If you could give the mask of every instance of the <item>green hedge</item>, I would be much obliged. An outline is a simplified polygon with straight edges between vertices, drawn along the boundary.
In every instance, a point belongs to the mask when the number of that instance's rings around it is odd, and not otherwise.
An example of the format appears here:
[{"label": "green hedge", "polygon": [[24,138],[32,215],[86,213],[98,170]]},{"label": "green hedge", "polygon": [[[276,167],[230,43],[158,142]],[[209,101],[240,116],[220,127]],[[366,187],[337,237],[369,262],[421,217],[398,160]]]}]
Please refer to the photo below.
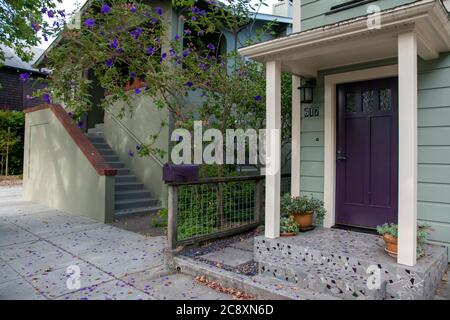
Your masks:
[{"label": "green hedge", "polygon": [[[0,154],[6,155],[7,143],[9,150],[9,175],[18,175],[22,174],[23,166],[24,131],[25,119],[24,113],[20,111],[0,111]],[[5,174],[5,163],[3,163],[2,173]],[[8,132],[8,127],[9,129],[9,135]]]}]

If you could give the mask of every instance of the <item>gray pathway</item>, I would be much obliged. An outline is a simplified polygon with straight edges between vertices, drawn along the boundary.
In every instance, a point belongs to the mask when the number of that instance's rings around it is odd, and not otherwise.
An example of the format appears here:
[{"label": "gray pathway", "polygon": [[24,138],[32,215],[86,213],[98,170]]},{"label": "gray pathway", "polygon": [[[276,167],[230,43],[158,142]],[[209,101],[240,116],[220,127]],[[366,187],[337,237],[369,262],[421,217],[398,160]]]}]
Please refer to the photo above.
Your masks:
[{"label": "gray pathway", "polygon": [[[196,283],[193,278],[180,274],[168,275],[163,266],[165,237],[147,237],[85,218],[49,208],[43,205],[22,201],[22,187],[0,187],[0,300],[9,299],[230,299],[230,296],[217,292]],[[72,280],[76,275],[76,270],[80,270],[80,286]]]}]

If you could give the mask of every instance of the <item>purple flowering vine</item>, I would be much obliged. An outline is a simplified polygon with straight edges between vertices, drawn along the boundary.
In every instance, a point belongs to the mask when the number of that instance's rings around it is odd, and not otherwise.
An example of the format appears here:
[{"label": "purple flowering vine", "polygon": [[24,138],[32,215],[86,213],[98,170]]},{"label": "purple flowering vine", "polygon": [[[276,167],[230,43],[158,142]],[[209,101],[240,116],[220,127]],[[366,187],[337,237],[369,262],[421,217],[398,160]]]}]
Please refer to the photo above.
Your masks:
[{"label": "purple flowering vine", "polygon": [[118,38],[117,40],[116,36],[110,44],[109,47],[112,49],[117,49],[118,47]]},{"label": "purple flowering vine", "polygon": [[156,7],[155,9],[155,13],[156,12],[158,16],[162,16],[163,14],[163,9],[160,7]]},{"label": "purple flowering vine", "polygon": [[111,68],[113,65],[114,64],[112,59],[108,59],[105,61],[105,65],[109,68]]},{"label": "purple flowering vine", "polygon": [[109,13],[111,9],[111,7],[107,4],[103,4],[101,8],[101,13],[105,15]]},{"label": "purple flowering vine", "polygon": [[152,46],[148,46],[150,47],[147,47],[146,52],[147,55],[153,55],[154,51],[154,48]]},{"label": "purple flowering vine", "polygon": [[49,94],[47,93],[46,93],[42,95],[42,99],[47,103],[51,103],[51,98]]},{"label": "purple flowering vine", "polygon": [[22,73],[19,75],[19,79],[23,82],[25,82],[29,80],[30,76],[30,74],[26,73]]},{"label": "purple flowering vine", "polygon": [[94,27],[95,25],[95,19],[91,18],[89,18],[84,21],[84,25],[87,27]]}]

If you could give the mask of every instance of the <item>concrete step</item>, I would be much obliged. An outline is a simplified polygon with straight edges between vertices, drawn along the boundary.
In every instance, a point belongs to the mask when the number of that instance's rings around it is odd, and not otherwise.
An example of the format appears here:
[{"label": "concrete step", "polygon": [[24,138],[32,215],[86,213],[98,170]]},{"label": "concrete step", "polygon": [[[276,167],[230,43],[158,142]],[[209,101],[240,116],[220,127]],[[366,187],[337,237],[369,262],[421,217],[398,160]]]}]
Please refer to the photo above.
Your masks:
[{"label": "concrete step", "polygon": [[135,190],[131,191],[116,191],[115,194],[115,200],[118,201],[122,200],[141,199],[146,199],[151,198],[151,194],[149,191],[145,190]]},{"label": "concrete step", "polygon": [[94,142],[92,143],[97,150],[101,149],[106,150],[104,149],[108,150],[108,149],[112,151],[112,150],[109,145],[105,142],[100,143]]},{"label": "concrete step", "polygon": [[120,210],[138,208],[150,207],[157,206],[159,201],[157,199],[145,198],[146,199],[141,199],[121,200],[116,200],[115,203],[115,210]]},{"label": "concrete step", "polygon": [[103,156],[112,155],[110,156],[115,155],[114,151],[112,149],[108,148],[96,148],[99,153]]},{"label": "concrete step", "polygon": [[352,300],[381,300],[385,298],[386,292],[386,281],[382,281],[379,288],[374,289],[368,286],[368,275],[361,275],[355,272],[350,266],[344,269],[326,260],[319,262],[312,263],[294,258],[290,256],[280,258],[278,257],[268,256],[259,261],[259,271],[261,275],[270,278],[274,278],[284,282],[290,283],[296,286],[300,289],[306,289],[335,296],[341,299]]},{"label": "concrete step", "polygon": [[158,205],[156,206],[144,207],[140,208],[124,209],[115,211],[114,214],[116,217],[119,216],[131,215],[140,214],[144,214],[154,212],[156,212],[162,209],[162,207]]},{"label": "concrete step", "polygon": [[117,168],[117,173],[116,178],[122,176],[126,175],[130,175],[130,170],[127,168]]},{"label": "concrete step", "polygon": [[91,134],[87,134],[88,139],[92,142],[90,143],[101,144],[107,144],[104,138],[105,137],[100,136],[96,136]]},{"label": "concrete step", "polygon": [[125,168],[125,164],[123,162],[119,161],[107,161],[108,165],[111,167],[115,169],[124,168]]},{"label": "concrete step", "polygon": [[130,191],[139,190],[143,190],[143,184],[139,182],[135,182],[131,183],[131,182],[129,183],[116,183],[115,186],[115,191]]},{"label": "concrete step", "polygon": [[199,276],[205,276],[208,280],[217,281],[222,285],[249,294],[254,295],[257,299],[268,300],[266,299],[275,300],[341,300],[334,296],[305,289],[300,290],[289,283],[275,279],[258,275],[254,276],[249,276],[229,271],[204,262],[180,255],[173,258],[175,267],[179,272],[190,275],[194,277]]},{"label": "concrete step", "polygon": [[124,183],[133,182],[137,182],[137,178],[133,175],[118,175],[120,176],[116,176],[115,181],[117,183]]},{"label": "concrete step", "polygon": [[116,162],[120,161],[120,158],[116,155],[104,155],[103,157],[106,162]]}]

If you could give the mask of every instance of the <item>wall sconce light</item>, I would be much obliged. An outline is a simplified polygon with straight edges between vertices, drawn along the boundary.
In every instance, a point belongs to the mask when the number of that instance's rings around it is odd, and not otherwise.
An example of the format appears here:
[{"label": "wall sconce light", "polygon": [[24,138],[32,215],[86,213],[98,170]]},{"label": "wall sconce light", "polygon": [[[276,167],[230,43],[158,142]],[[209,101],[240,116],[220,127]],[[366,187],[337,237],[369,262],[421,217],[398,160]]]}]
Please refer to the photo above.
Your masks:
[{"label": "wall sconce light", "polygon": [[313,79],[307,79],[298,89],[300,90],[301,96],[301,103],[312,103],[314,99],[315,80]]}]

